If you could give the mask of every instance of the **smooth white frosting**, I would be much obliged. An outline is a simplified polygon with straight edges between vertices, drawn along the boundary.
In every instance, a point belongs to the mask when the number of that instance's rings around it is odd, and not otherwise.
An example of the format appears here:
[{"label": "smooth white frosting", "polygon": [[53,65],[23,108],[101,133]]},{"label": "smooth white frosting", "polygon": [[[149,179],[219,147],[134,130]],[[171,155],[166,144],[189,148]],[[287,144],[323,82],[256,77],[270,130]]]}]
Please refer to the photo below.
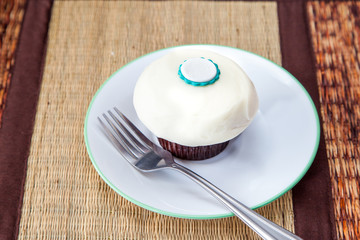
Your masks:
[{"label": "smooth white frosting", "polygon": [[[189,49],[190,50],[175,50],[150,64],[143,72],[136,83],[133,100],[135,109],[139,118],[147,128],[158,137],[186,146],[201,146],[215,144],[227,141],[237,136],[250,124],[258,109],[258,98],[253,84],[240,66],[228,58],[210,51]],[[187,59],[201,57],[210,59],[217,64],[221,72],[220,77],[214,84],[203,86],[193,86],[186,83],[179,77],[178,72],[179,66]]]}]

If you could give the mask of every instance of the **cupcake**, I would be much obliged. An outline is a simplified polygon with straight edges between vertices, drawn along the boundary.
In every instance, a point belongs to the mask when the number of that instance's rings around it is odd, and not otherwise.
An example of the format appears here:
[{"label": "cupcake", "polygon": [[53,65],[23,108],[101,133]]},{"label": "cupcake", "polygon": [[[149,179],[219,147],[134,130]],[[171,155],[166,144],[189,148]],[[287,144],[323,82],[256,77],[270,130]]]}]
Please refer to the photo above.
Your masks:
[{"label": "cupcake", "polygon": [[143,71],[136,84],[133,99],[134,107],[139,118],[146,127],[157,136],[162,147],[177,157],[188,160],[200,160],[210,158],[222,152],[226,147],[229,141],[237,136],[247,128],[253,119],[258,109],[258,98],[253,84],[238,64],[226,57],[208,50],[192,49],[175,50],[153,62]]}]

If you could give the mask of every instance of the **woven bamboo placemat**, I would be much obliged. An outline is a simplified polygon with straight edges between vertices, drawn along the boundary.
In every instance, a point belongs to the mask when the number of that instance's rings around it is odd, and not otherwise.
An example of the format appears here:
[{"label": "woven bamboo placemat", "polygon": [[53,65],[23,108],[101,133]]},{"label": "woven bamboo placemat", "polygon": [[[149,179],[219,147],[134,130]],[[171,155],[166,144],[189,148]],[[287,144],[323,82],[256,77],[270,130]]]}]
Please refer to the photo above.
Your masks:
[{"label": "woven bamboo placemat", "polygon": [[360,2],[329,2],[308,2],[307,7],[317,70],[317,78],[319,89],[324,132],[329,163],[336,222],[336,230],[338,239],[360,239],[360,202],[359,198],[360,190],[360,149],[359,145],[360,135],[360,52]]},{"label": "woven bamboo placemat", "polygon": [[[108,187],[95,171],[86,152],[83,136],[83,127],[86,111],[92,97],[101,84],[115,71],[128,62],[146,53],[166,47],[183,44],[206,43],[226,45],[245,49],[259,54],[281,64],[276,2],[251,2],[133,1],[54,1],[46,61],[28,164],[19,234],[19,239],[48,239],[53,238],[82,239],[237,239],[259,239],[245,225],[235,217],[209,220],[195,220],[181,219],[160,215],[141,208],[124,199]],[[293,232],[293,217],[291,191],[282,197],[259,210],[261,214]]]},{"label": "woven bamboo placemat", "polygon": [[11,71],[14,64],[15,58],[15,52],[17,45],[19,35],[23,18],[26,0],[17,0],[9,1],[5,0],[0,2],[0,126],[1,128],[2,117],[5,106],[7,95],[9,89],[11,77]]}]

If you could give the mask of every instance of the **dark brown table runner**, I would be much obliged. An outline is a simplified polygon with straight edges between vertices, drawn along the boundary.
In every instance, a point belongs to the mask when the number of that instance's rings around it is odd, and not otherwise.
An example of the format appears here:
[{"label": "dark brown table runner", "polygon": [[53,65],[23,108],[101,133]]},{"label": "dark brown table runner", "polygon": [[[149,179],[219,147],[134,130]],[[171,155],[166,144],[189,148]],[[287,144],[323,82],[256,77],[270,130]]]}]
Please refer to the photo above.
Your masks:
[{"label": "dark brown table runner", "polygon": [[[1,1],[1,5],[5,3],[5,10],[9,9],[11,13],[5,17],[1,11],[2,21],[8,20],[8,23],[4,25],[6,34],[2,36],[3,40],[7,40],[6,35],[10,31],[13,24],[17,23],[16,31],[11,31],[9,39],[15,39],[20,32],[19,44],[13,41],[11,47],[5,44],[0,47],[5,57],[10,55],[3,50],[9,49],[12,53],[16,50],[16,54],[9,64],[13,65],[9,75],[4,73],[0,76],[0,80],[7,79],[10,87],[7,92],[7,97],[2,99],[4,107],[3,108],[2,123],[0,129],[0,239],[15,239],[17,235],[21,213],[23,190],[26,173],[26,166],[33,126],[41,80],[42,66],[45,54],[46,40],[51,7],[51,1],[39,1],[29,0],[25,6],[25,1]],[[24,22],[21,28],[21,22],[24,14]],[[0,92],[5,89],[0,88]]]},{"label": "dark brown table runner", "polygon": [[[318,152],[312,165],[308,172],[304,177],[293,189],[293,199],[295,219],[295,226],[296,232],[305,239],[335,239],[335,234],[333,208],[331,197],[331,192],[329,170],[323,133],[321,129],[321,137]],[[314,102],[321,119],[318,89],[316,81],[315,67],[309,33],[308,24],[306,17],[306,5],[304,1],[279,1],[278,8],[281,41],[282,59],[283,67],[290,72],[300,81],[310,94]]]},{"label": "dark brown table runner", "polygon": [[[306,239],[358,239],[360,235],[359,230],[359,174],[360,170],[359,157],[359,84],[359,55],[357,51],[359,44],[358,32],[360,19],[359,12],[359,4],[353,2],[335,3],[311,1],[277,1],[278,10],[282,65],[297,78],[309,92],[313,99],[326,129],[322,132],[319,150],[314,162],[309,171],[292,191],[295,229],[296,233]],[[0,133],[0,239],[14,239],[18,232],[22,195],[36,106],[40,87],[43,58],[51,9],[52,1],[34,1],[28,0],[16,56],[11,75],[0,76],[0,81],[11,82],[6,100],[2,102],[3,113]],[[349,125],[349,134],[340,135],[336,132]],[[337,71],[336,64],[343,66],[354,66]],[[342,36],[336,40],[335,36],[341,31]],[[347,44],[347,48],[340,47],[342,43]],[[2,44],[1,53],[4,53]],[[336,200],[332,202],[331,196]],[[339,56],[339,61],[335,56]]]}]

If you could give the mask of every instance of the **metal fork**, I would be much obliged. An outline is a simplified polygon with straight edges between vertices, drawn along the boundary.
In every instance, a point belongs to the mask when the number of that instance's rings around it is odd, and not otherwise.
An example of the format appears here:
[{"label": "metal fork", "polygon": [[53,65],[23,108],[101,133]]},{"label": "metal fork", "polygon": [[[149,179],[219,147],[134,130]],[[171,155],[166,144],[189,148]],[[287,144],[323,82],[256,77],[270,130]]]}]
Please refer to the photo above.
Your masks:
[{"label": "metal fork", "polygon": [[218,188],[208,181],[189,169],[175,162],[171,153],[163,149],[152,142],[123,114],[115,107],[113,111],[107,111],[108,115],[104,113],[102,116],[105,121],[98,117],[98,119],[107,137],[125,159],[138,170],[144,172],[148,172],[163,169],[175,169],[188,177],[205,189],[221,202],[231,211],[252,229],[261,237],[266,240],[285,239],[302,239],[283,228],[260,215],[232,197]]}]

